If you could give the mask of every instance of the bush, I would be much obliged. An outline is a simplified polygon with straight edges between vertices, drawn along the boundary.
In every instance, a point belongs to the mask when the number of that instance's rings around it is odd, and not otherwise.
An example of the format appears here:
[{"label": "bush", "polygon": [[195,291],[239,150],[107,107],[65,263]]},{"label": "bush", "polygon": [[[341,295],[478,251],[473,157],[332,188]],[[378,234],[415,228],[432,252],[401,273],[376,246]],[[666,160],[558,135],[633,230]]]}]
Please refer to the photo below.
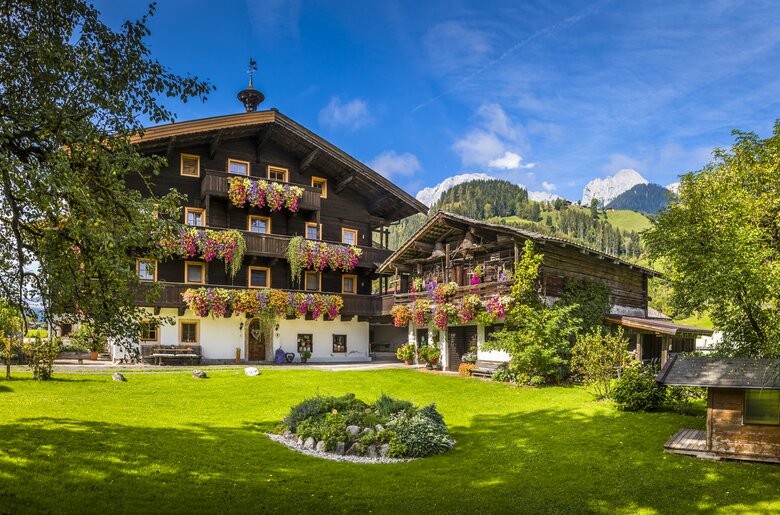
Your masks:
[{"label": "bush", "polygon": [[694,413],[696,401],[706,398],[707,392],[706,388],[696,387],[668,386],[666,389],[666,403],[669,408],[681,414],[689,415]]},{"label": "bush", "polygon": [[413,361],[415,354],[415,348],[413,344],[408,343],[399,347],[396,352],[396,357],[401,361]]},{"label": "bush", "polygon": [[503,382],[508,382],[516,384],[527,384],[529,381],[529,376],[523,373],[515,366],[505,363],[501,363],[493,374],[492,379]]},{"label": "bush", "polygon": [[665,394],[664,387],[655,382],[656,371],[650,367],[644,367],[636,362],[625,367],[620,378],[615,381],[611,391],[611,397],[621,411],[654,411],[660,408],[665,400]]},{"label": "bush", "polygon": [[593,388],[594,392],[598,398],[604,398],[609,396],[612,382],[620,369],[627,360],[627,341],[621,327],[614,333],[606,333],[601,326],[583,334],[578,335],[572,350],[572,368],[583,383]]},{"label": "bush", "polygon": [[38,337],[28,339],[23,343],[22,348],[26,363],[33,373],[34,379],[43,380],[47,380],[51,378],[53,365],[55,359],[60,350],[60,339],[42,339]]},{"label": "bush", "polygon": [[468,364],[475,364],[478,358],[478,349],[476,346],[472,346],[467,353],[461,356],[461,362]]},{"label": "bush", "polygon": [[[395,438],[391,445],[388,455],[392,457],[425,457],[446,452],[452,447],[453,443],[444,424],[432,418],[419,410],[417,414],[411,415],[403,412],[393,415],[389,423],[390,429],[395,432]],[[432,411],[438,415],[434,407]],[[403,454],[395,454],[400,451]]]},{"label": "bush", "polygon": [[378,414],[382,416],[387,417],[398,412],[412,409],[414,404],[409,401],[396,399],[383,393],[371,406],[375,409]]},{"label": "bush", "polygon": [[282,420],[282,425],[295,433],[299,423],[309,418],[336,410],[340,412],[355,411],[361,411],[367,408],[367,404],[360,400],[355,398],[354,394],[347,394],[341,397],[327,397],[319,396],[307,399],[292,408],[289,414]]},{"label": "bush", "polygon": [[458,370],[458,374],[464,376],[471,376],[471,372],[475,367],[476,369],[476,364],[472,363],[464,362],[459,365]]}]

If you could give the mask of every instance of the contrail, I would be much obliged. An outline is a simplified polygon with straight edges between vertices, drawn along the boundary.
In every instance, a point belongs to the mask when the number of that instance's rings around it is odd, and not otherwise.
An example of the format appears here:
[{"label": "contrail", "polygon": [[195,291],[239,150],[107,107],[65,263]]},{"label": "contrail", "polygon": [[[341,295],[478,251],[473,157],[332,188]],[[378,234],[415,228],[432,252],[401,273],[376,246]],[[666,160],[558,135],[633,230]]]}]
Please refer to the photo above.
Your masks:
[{"label": "contrail", "polygon": [[489,69],[500,63],[513,53],[534,41],[546,35],[574,25],[584,18],[603,8],[610,0],[606,1],[591,7],[576,15],[571,16],[559,22],[546,27],[535,32],[530,36],[520,41],[505,51],[497,58],[491,61],[479,69],[457,81],[454,85],[435,96],[413,108],[408,114],[412,114],[442,97],[452,92],[465,83],[482,74]]}]

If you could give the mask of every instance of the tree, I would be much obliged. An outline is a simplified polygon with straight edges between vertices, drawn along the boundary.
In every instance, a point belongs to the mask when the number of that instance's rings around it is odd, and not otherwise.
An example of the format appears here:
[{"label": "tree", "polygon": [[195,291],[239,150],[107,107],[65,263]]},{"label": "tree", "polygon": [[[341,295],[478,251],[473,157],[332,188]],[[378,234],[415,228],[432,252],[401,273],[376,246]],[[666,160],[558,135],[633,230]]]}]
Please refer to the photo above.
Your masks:
[{"label": "tree", "polygon": [[764,140],[752,133],[734,132],[736,141],[731,149],[719,149],[714,152],[712,162],[700,171],[682,175],[679,195],[672,198],[654,226],[644,234],[650,250],[650,258],[662,261],[667,271],[666,278],[672,289],[670,303],[676,315],[688,315],[695,311],[709,312],[716,327],[724,332],[722,352],[741,356],[764,357],[780,357],[780,206],[780,122],[776,122],[772,136]]},{"label": "tree", "polygon": [[543,255],[536,252],[533,244],[530,240],[525,243],[522,259],[515,264],[514,277],[511,293],[514,301],[506,316],[505,329],[493,334],[493,338],[482,346],[487,350],[500,350],[509,353],[511,357],[511,365],[524,382],[538,384],[563,377],[561,371],[566,362],[564,355],[568,348],[570,339],[578,330],[578,321],[571,316],[572,306],[547,306],[540,296],[538,289],[538,278]]},{"label": "tree", "polygon": [[601,399],[609,396],[612,380],[617,377],[618,372],[627,360],[627,340],[621,327],[614,333],[606,332],[602,326],[592,328],[589,332],[578,335],[572,350],[572,369],[582,380],[585,384],[592,387],[597,397]]},{"label": "tree", "polygon": [[159,241],[174,229],[182,196],[174,192],[161,197],[142,198],[140,193],[126,187],[124,179],[130,174],[140,174],[147,183],[165,162],[161,157],[139,155],[129,138],[142,130],[141,117],[155,123],[174,121],[174,114],[160,102],[162,98],[204,98],[212,87],[195,77],[176,75],[152,57],[144,39],[149,36],[148,21],[155,7],[139,20],[126,22],[115,32],[101,21],[98,11],[82,0],[1,0],[0,40],[4,42],[0,50],[0,238],[4,243],[0,252],[0,291],[23,315],[25,325],[30,313],[26,299],[41,297],[48,321],[55,315],[78,321],[88,320],[106,337],[135,338],[143,314],[133,304],[137,282],[133,260],[139,253],[162,259]]},{"label": "tree", "polygon": [[599,216],[598,209],[598,199],[594,197],[594,198],[591,199],[589,207],[590,211],[590,215],[593,220],[598,220]]},{"label": "tree", "polygon": [[530,209],[529,219],[534,222],[538,222],[541,221],[541,211],[540,206],[538,202],[532,202]]}]

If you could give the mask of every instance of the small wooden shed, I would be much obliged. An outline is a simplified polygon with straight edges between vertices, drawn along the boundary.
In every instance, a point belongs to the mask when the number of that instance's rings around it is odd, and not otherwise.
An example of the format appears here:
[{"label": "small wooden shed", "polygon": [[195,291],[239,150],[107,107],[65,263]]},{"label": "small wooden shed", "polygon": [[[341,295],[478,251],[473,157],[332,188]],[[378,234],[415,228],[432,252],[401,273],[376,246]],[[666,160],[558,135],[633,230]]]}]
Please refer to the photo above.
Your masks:
[{"label": "small wooden shed", "polygon": [[656,378],[656,382],[669,386],[692,386],[708,388],[706,431],[687,429],[680,429],[665,445],[665,451],[675,453],[693,455],[704,458],[723,458],[773,462],[780,463],[780,360],[736,358],[698,357],[673,354]]}]

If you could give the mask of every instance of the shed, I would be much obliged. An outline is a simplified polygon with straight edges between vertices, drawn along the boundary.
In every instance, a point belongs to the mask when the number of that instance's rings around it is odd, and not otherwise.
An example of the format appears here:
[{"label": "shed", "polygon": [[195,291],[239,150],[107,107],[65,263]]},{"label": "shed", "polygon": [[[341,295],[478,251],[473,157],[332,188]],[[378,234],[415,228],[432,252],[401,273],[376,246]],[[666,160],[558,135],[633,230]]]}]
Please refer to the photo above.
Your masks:
[{"label": "shed", "polygon": [[667,452],[692,455],[704,458],[723,458],[773,462],[780,463],[780,360],[739,358],[700,357],[673,354],[655,380],[659,383],[669,386],[691,386],[707,388],[707,411],[706,430],[681,429],[664,445]]}]

